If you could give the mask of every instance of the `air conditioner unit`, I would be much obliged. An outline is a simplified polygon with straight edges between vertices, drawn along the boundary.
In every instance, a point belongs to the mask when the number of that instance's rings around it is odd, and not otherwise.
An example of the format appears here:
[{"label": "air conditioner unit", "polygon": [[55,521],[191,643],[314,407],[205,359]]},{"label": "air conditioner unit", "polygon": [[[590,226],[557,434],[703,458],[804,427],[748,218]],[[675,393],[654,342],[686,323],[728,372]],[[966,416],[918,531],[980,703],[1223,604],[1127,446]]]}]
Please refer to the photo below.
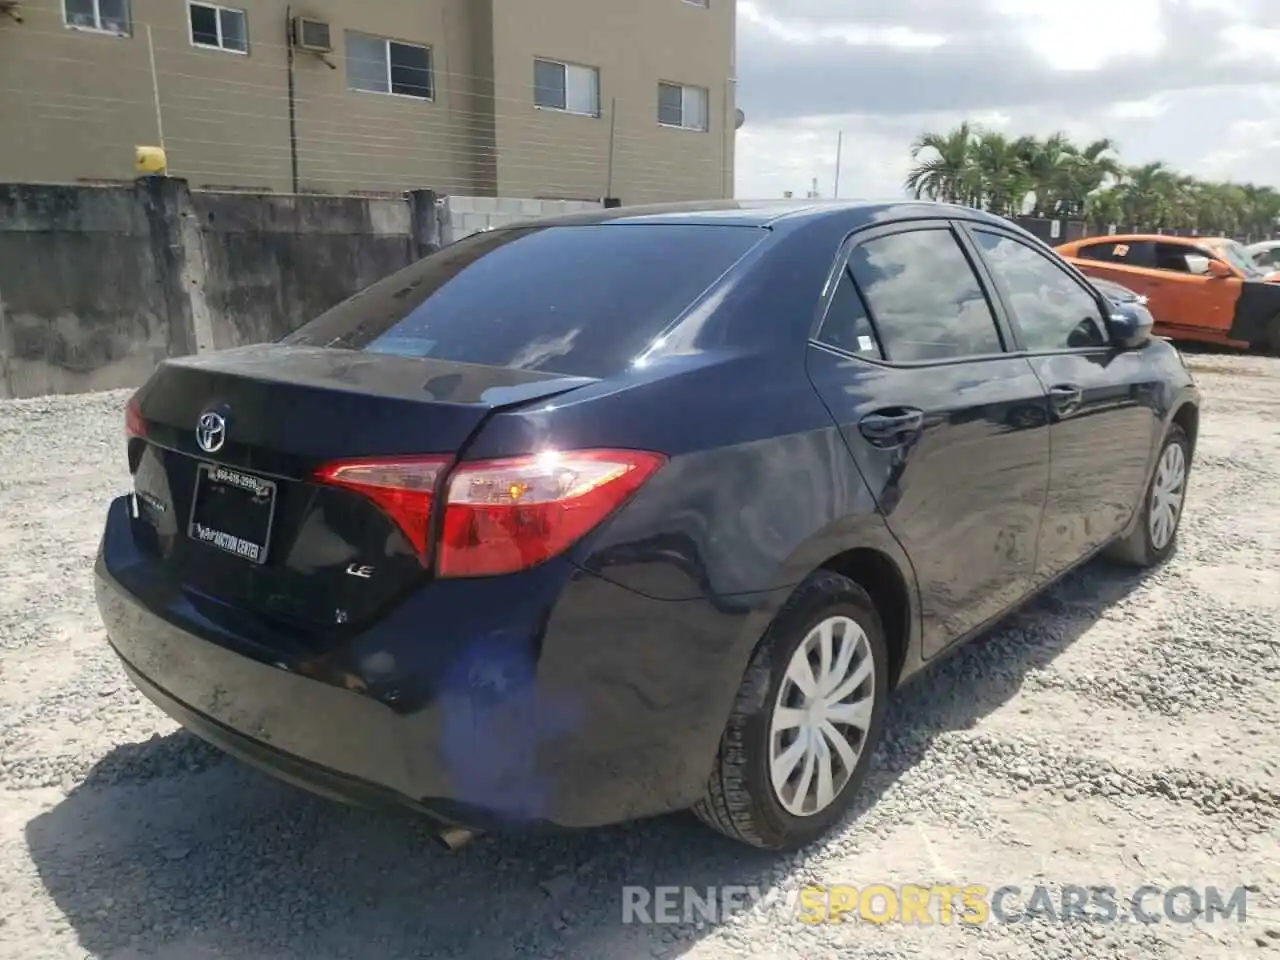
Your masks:
[{"label": "air conditioner unit", "polygon": [[299,16],[293,19],[292,35],[293,45],[298,49],[315,53],[331,53],[333,49],[331,39],[330,23]]}]

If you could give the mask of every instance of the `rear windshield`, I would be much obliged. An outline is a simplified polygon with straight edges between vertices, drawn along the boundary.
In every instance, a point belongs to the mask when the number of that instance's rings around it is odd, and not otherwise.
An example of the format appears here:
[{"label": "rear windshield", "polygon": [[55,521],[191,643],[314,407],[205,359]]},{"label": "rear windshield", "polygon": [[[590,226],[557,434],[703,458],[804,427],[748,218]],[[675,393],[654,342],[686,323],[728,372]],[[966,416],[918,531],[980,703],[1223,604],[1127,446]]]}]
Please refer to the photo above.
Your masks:
[{"label": "rear windshield", "polygon": [[744,254],[767,234],[760,228],[738,226],[633,224],[599,224],[505,229],[477,234],[459,241],[381,281],[316,318],[283,342],[528,369],[599,378],[619,372]]}]

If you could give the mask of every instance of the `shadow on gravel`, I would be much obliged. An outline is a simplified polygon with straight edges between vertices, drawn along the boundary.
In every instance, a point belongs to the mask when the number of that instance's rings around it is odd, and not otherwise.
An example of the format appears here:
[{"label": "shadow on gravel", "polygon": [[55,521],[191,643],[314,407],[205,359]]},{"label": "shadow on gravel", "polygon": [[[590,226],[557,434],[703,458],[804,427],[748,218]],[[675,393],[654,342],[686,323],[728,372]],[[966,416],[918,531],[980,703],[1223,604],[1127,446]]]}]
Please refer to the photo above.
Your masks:
[{"label": "shadow on gravel", "polygon": [[[611,960],[682,955],[712,926],[664,927],[622,923],[622,887],[753,885],[763,893],[787,883],[798,861],[737,846],[682,815],[570,836],[483,838],[451,855],[437,849],[423,824],[413,818],[351,809],[307,795],[226,758],[185,732],[113,749],[68,797],[27,824],[26,841],[43,883],[90,956],[111,960],[256,960],[460,957],[479,959],[564,956]],[[891,709],[887,736],[845,834],[860,832],[859,817],[926,755],[935,737],[972,726],[1015,694],[1028,674],[1046,667],[1110,607],[1138,585],[1141,578],[1095,562],[901,692]],[[745,956],[754,951],[724,929],[731,950]]]}]

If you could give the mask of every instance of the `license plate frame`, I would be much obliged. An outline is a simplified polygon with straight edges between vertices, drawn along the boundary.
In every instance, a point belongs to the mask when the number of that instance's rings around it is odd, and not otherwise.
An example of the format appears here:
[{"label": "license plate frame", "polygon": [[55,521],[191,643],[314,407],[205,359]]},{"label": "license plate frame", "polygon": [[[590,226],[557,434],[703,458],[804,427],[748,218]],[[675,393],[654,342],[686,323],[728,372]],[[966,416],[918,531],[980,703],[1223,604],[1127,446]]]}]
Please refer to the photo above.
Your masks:
[{"label": "license plate frame", "polygon": [[[265,563],[270,551],[279,488],[275,481],[216,464],[200,462],[197,467],[187,528],[187,536],[194,541],[259,566]],[[261,542],[256,542],[231,531],[203,523],[200,514],[202,497],[225,496],[229,494],[242,496],[246,507],[260,506],[260,500],[265,501],[266,517],[265,524],[261,524]]]}]

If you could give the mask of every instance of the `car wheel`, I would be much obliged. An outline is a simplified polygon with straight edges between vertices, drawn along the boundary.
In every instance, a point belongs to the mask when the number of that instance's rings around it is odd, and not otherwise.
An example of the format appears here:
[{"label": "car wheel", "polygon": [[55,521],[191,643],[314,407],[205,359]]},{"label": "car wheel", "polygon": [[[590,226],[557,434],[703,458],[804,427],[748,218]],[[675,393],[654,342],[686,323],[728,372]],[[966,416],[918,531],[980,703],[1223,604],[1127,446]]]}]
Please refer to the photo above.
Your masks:
[{"label": "car wheel", "polygon": [[1174,552],[1185,500],[1191,462],[1191,446],[1185,431],[1174,423],[1168,430],[1144,499],[1141,520],[1129,536],[1113,545],[1109,552],[1112,559],[1126,564],[1147,568],[1160,564]]},{"label": "car wheel", "polygon": [[704,823],[738,841],[767,850],[792,850],[818,839],[847,811],[864,778],[881,732],[889,687],[889,665],[881,620],[867,592],[847,577],[821,570],[807,578],[793,593],[762,638],[750,662],[723,735],[706,795],[693,810]]}]

